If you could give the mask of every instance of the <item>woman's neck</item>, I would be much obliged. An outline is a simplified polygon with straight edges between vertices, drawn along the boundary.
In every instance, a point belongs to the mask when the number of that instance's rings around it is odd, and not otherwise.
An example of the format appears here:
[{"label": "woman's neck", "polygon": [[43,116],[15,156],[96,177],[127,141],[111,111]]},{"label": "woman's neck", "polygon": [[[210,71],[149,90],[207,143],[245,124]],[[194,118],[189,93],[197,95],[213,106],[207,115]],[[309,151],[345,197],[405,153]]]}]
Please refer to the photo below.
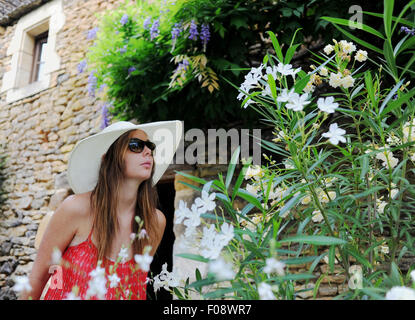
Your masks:
[{"label": "woman's neck", "polygon": [[117,209],[117,214],[121,219],[135,214],[135,209],[137,198],[137,194],[138,188],[141,183],[136,180],[125,180],[120,186],[118,198]]}]

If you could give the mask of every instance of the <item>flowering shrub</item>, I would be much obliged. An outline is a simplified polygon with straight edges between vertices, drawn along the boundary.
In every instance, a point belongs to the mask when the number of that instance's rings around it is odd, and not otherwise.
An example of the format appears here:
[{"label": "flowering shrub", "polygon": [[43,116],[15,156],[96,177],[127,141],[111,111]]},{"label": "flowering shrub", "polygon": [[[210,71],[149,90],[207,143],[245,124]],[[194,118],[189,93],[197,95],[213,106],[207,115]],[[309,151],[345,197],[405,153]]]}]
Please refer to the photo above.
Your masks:
[{"label": "flowering shrub", "polygon": [[[210,183],[199,178],[186,176],[203,185],[202,199],[208,199],[208,189],[214,188],[215,198],[223,204],[227,214],[205,215],[206,209],[194,203],[189,210],[183,202],[176,213],[176,223],[182,223],[187,227],[184,236],[189,239],[189,246],[196,246],[200,254],[180,254],[179,256],[207,263],[209,272],[202,278],[199,272],[196,282],[188,284],[182,282],[182,292],[176,287],[174,291],[179,298],[187,298],[189,289],[197,290],[204,298],[267,299],[293,299],[299,294],[294,283],[300,279],[312,279],[314,270],[318,263],[325,260],[332,271],[337,262],[346,276],[348,290],[338,295],[336,299],[414,299],[415,285],[413,265],[404,278],[398,266],[405,253],[414,254],[414,195],[415,89],[402,77],[396,77],[388,63],[381,69],[360,71],[371,56],[355,43],[343,40],[327,44],[308,73],[289,64],[297,45],[291,44],[284,54],[275,35],[269,32],[277,56],[267,54],[259,67],[252,68],[239,88],[238,98],[244,108],[253,108],[275,127],[275,140],[262,142],[263,146],[277,155],[280,162],[269,158],[266,167],[244,165],[232,191],[230,185],[238,153],[234,154],[225,182],[222,176]],[[309,271],[305,274],[289,274],[285,266],[312,261]],[[232,207],[236,195],[248,201],[248,205],[239,212]],[[392,88],[382,87],[382,78],[385,71],[397,81]],[[282,248],[283,243],[299,243],[295,250]],[[328,87],[328,92],[322,96],[313,93],[320,87]],[[204,224],[203,233],[193,231],[200,224]],[[245,188],[240,188],[244,177],[250,181]],[[213,219],[213,224],[200,220],[202,216]],[[394,52],[408,39],[405,34]],[[326,274],[322,274],[316,282],[316,289]],[[409,40],[408,48],[413,47],[413,41]],[[385,20],[390,8],[386,8]]]},{"label": "flowering shrub", "polygon": [[319,0],[310,5],[300,4],[296,1],[287,1],[277,2],[269,0],[257,1],[225,0],[167,0],[165,1],[138,1],[134,3],[126,1],[124,5],[101,16],[99,26],[90,30],[87,36],[93,43],[86,57],[79,63],[78,70],[89,72],[89,92],[92,98],[98,95],[95,91],[104,89],[102,99],[109,103],[108,112],[121,120],[136,118],[141,122],[167,120],[180,118],[186,123],[203,128],[225,126],[236,122],[248,125],[257,119],[255,112],[250,109],[240,114],[238,102],[233,99],[233,89],[223,78],[237,84],[241,81],[243,68],[249,67],[271,46],[265,42],[264,35],[267,30],[281,31],[281,37],[287,40],[293,30],[301,26],[308,26],[299,32],[304,36],[312,35],[316,39],[319,33],[330,25],[326,22],[318,19],[321,14],[336,16],[342,12],[346,15],[348,6],[354,4],[352,0],[347,0],[341,10],[329,0]]}]

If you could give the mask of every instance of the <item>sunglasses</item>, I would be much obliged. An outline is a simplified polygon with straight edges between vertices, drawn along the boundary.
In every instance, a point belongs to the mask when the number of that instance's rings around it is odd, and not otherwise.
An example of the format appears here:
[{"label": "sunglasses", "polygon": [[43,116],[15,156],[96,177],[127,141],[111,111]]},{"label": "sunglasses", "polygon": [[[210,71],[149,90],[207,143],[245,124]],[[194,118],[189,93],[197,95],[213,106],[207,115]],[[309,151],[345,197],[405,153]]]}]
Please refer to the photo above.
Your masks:
[{"label": "sunglasses", "polygon": [[144,146],[146,146],[153,152],[156,147],[156,145],[152,142],[148,140],[146,141],[136,138],[131,138],[129,141],[128,147],[130,151],[137,153],[141,153],[144,149]]}]

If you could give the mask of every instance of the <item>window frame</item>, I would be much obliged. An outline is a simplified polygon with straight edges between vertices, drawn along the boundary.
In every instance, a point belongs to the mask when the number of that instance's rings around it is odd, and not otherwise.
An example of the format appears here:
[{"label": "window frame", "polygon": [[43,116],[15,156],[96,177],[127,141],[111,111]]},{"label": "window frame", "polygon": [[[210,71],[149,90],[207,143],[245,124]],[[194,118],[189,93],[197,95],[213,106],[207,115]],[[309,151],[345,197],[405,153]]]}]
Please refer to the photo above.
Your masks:
[{"label": "window frame", "polygon": [[41,53],[41,49],[43,45],[43,44],[48,42],[48,37],[49,29],[41,34],[37,35],[34,40],[34,50],[32,63],[31,70],[31,74],[29,83],[31,83],[35,82],[39,80],[39,70]]}]

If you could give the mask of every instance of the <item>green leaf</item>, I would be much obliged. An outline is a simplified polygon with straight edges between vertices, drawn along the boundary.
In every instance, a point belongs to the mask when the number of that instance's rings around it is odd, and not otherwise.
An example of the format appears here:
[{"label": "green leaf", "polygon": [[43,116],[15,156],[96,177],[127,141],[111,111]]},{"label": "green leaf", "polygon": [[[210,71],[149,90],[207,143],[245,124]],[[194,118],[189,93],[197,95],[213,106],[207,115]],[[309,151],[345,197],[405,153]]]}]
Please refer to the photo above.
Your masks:
[{"label": "green leaf", "polygon": [[183,172],[177,171],[175,170],[176,173],[181,175],[191,180],[199,183],[203,185],[207,183],[207,181],[201,178],[190,175]]},{"label": "green leaf", "polygon": [[394,4],[394,0],[384,0],[384,25],[385,33],[388,39],[390,40],[392,35],[392,20]]},{"label": "green leaf", "polygon": [[[384,40],[386,40],[385,39],[384,35],[375,29],[362,23],[356,23],[352,26],[358,29],[363,30],[376,36]],[[321,18],[334,24],[343,25],[349,27],[351,26],[351,21],[346,19],[336,18],[323,16],[325,17],[321,17]]]},{"label": "green leaf", "polygon": [[383,55],[383,51],[377,47],[365,41],[360,39],[348,32],[342,28],[335,24],[333,25],[341,32],[353,41],[357,43],[378,53]]},{"label": "green leaf", "polygon": [[400,80],[389,93],[384,100],[381,105],[379,111],[380,116],[386,105],[392,98],[399,89],[403,83],[404,81],[405,80]]},{"label": "green leaf", "polygon": [[391,101],[388,105],[383,111],[380,116],[382,119],[384,115],[385,115],[392,111],[396,108],[400,107],[405,103],[409,101],[415,94],[415,88],[414,88],[396,100]]},{"label": "green leaf", "polygon": [[348,247],[344,249],[347,252],[355,258],[356,258],[356,260],[366,267],[371,269],[373,268],[369,261],[365,258],[358,252],[353,248],[349,247]]},{"label": "green leaf", "polygon": [[277,39],[275,35],[272,31],[267,31],[268,35],[269,34],[274,47],[274,49],[278,58],[281,63],[285,60],[284,59],[281,48]]},{"label": "green leaf", "polygon": [[263,208],[259,200],[253,195],[247,191],[243,189],[240,188],[237,192],[237,196],[238,196],[252,204],[262,211],[263,209]]},{"label": "green leaf", "polygon": [[279,218],[280,217],[282,216],[294,206],[296,205],[298,201],[302,196],[299,192],[298,194],[292,197],[284,206],[278,213]]},{"label": "green leaf", "polygon": [[391,42],[386,41],[384,42],[383,53],[387,62],[388,66],[392,73],[394,78],[397,79],[398,77],[397,69],[396,65],[395,56],[394,56],[392,47],[390,43]]},{"label": "green leaf", "polygon": [[225,183],[226,190],[228,188],[230,184],[234,174],[235,168],[238,162],[240,151],[240,146],[238,146],[235,150],[231,158],[230,164],[229,164],[226,178]]},{"label": "green leaf", "polygon": [[182,253],[180,254],[176,254],[175,256],[188,259],[197,261],[206,263],[209,262],[209,259],[202,257],[204,256],[194,254]]},{"label": "green leaf", "polygon": [[330,272],[334,272],[335,255],[335,246],[330,246],[329,251],[329,262]]},{"label": "green leaf", "polygon": [[281,240],[279,241],[283,243],[288,242],[295,242],[312,244],[317,245],[342,245],[347,244],[347,241],[338,238],[326,236],[308,235],[299,235],[291,237]]}]

